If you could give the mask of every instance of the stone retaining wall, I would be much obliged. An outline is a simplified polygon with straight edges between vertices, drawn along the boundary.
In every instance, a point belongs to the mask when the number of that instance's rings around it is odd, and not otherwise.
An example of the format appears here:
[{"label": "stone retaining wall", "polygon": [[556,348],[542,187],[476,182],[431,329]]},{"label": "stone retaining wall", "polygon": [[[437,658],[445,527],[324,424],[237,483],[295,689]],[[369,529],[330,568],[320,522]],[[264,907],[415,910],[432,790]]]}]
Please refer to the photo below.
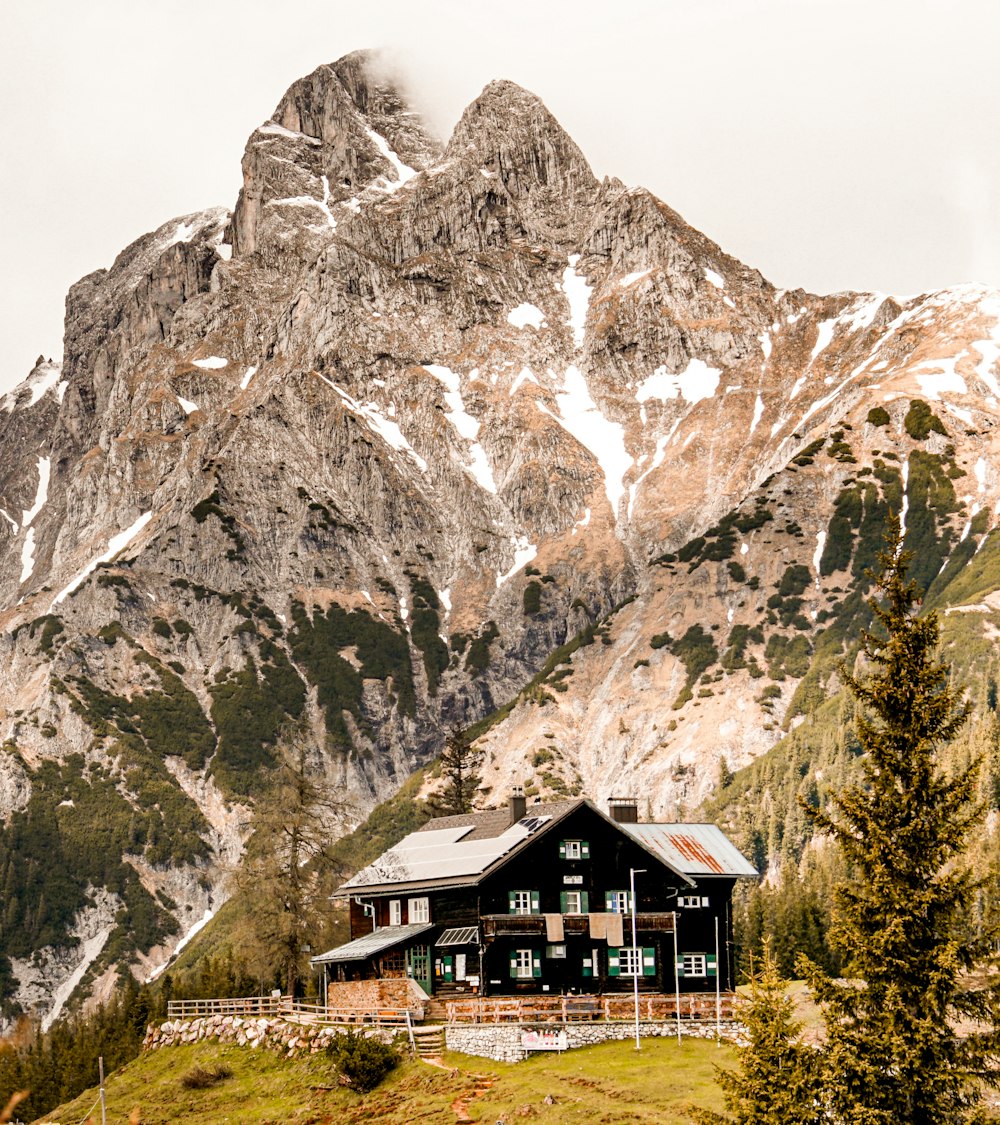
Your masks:
[{"label": "stone retaining wall", "polygon": [[[510,1062],[523,1060],[528,1054],[521,1045],[521,1032],[528,1029],[521,1025],[475,1024],[450,1024],[445,1029],[446,1045],[448,1049],[497,1061]],[[608,1041],[621,1041],[634,1039],[635,1025],[627,1022],[596,1022],[555,1026],[548,1023],[541,1028],[547,1032],[565,1031],[569,1050]],[[673,1021],[639,1021],[640,1038],[653,1037],[673,1038],[677,1033],[677,1023]],[[716,1023],[707,1021],[681,1021],[681,1034],[688,1037],[715,1039],[717,1032]],[[722,1021],[721,1038],[738,1043],[745,1042],[746,1028],[738,1021]]]},{"label": "stone retaining wall", "polygon": [[[142,1050],[174,1046],[215,1038],[219,1042],[254,1048],[263,1047],[290,1057],[305,1053],[314,1054],[324,1049],[343,1029],[335,1027],[321,1027],[289,1023],[279,1019],[262,1017],[250,1018],[227,1015],[219,1015],[186,1020],[168,1021],[160,1025],[148,1025]],[[396,1033],[390,1029],[364,1028],[362,1033],[388,1042],[392,1041]]]}]

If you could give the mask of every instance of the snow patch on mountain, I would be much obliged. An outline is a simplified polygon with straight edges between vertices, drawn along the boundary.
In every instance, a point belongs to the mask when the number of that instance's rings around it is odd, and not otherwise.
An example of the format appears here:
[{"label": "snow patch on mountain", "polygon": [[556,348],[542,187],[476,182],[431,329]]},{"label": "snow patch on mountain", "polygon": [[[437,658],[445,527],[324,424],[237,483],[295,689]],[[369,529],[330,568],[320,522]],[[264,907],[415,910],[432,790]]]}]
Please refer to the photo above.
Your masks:
[{"label": "snow patch on mountain", "polygon": [[532,303],[524,302],[509,312],[507,318],[508,323],[517,328],[522,329],[530,325],[536,329],[542,327],[545,322],[545,313]]},{"label": "snow patch on mountain", "polygon": [[29,528],[22,545],[21,554],[21,559],[22,567],[20,579],[22,585],[32,575],[34,567],[34,528]]},{"label": "snow patch on mountain", "polygon": [[568,257],[569,264],[563,273],[563,282],[562,287],[570,308],[569,324],[573,332],[574,346],[579,349],[583,344],[585,335],[585,328],[592,290],[584,275],[578,273],[575,268],[581,255],[575,254]]},{"label": "snow patch on mountain", "polygon": [[228,359],[217,356],[210,356],[204,358],[192,360],[193,365],[203,369],[212,370],[217,370],[228,366]]},{"label": "snow patch on mountain", "polygon": [[524,567],[534,560],[537,555],[537,547],[525,536],[511,536],[511,543],[514,549],[514,563],[506,573],[497,575],[496,584],[498,589]]},{"label": "snow patch on mountain", "polygon": [[466,411],[460,388],[461,383],[460,376],[446,366],[434,364],[424,365],[427,371],[445,385],[446,389],[444,399],[449,408],[445,415],[454,426],[460,436],[470,443],[471,464],[465,467],[481,487],[495,495],[498,491],[484,448],[477,440],[481,423]]},{"label": "snow patch on mountain", "polygon": [[660,366],[640,384],[636,391],[636,400],[641,404],[653,399],[661,401],[676,399],[679,395],[692,405],[716,394],[721,376],[721,369],[710,367],[701,359],[691,358],[683,371],[675,374],[668,373],[665,366]]},{"label": "snow patch on mountain", "polygon": [[93,560],[80,572],[55,597],[52,602],[53,606],[59,604],[79,586],[99,565],[111,561],[132,542],[149,522],[152,517],[152,511],[146,511],[128,528],[110,539],[107,550]]},{"label": "snow patch on mountain", "polygon": [[758,391],[755,402],[754,414],[750,426],[749,433],[753,434],[763,415],[765,407],[763,399]]},{"label": "snow patch on mountain", "polygon": [[37,468],[39,479],[33,504],[31,508],[23,511],[22,527],[28,527],[32,522],[47,501],[49,481],[50,481],[51,457],[39,457],[37,461]]},{"label": "snow patch on mountain", "polygon": [[394,168],[397,178],[395,182],[390,182],[385,190],[394,191],[416,176],[419,172],[402,162],[396,153],[392,150],[384,137],[369,127],[366,132],[381,154]]},{"label": "snow patch on mountain", "polygon": [[[29,376],[0,399],[0,410],[11,412],[17,407],[28,408],[36,404],[47,392],[58,384],[61,376],[61,364],[48,361],[38,365]],[[18,401],[27,392],[27,399],[22,402]]]},{"label": "snow patch on mountain", "polygon": [[362,404],[340,387],[320,373],[319,378],[336,392],[351,411],[366,421],[370,428],[393,448],[410,456],[422,472],[426,472],[428,467],[426,460],[415,451],[403,434],[398,424],[384,417],[378,410],[374,403]]},{"label": "snow patch on mountain", "polygon": [[635,461],[625,448],[625,431],[622,425],[605,417],[592,398],[585,378],[574,364],[566,370],[562,388],[555,396],[559,411],[556,415],[539,403],[539,408],[553,417],[583,446],[591,453],[601,468],[605,479],[605,489],[613,513],[617,513],[618,503],[625,491],[624,477]]}]

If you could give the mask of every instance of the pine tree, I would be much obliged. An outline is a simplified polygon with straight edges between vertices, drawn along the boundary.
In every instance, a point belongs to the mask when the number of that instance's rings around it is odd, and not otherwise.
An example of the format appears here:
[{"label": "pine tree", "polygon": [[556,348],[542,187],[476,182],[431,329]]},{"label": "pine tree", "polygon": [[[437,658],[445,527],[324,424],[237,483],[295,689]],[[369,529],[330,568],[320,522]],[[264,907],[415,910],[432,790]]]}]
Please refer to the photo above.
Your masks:
[{"label": "pine tree", "polygon": [[483,758],[483,752],[473,745],[465,732],[458,727],[453,727],[447,737],[445,746],[440,756],[439,761],[445,784],[443,790],[431,800],[435,815],[449,815],[467,813],[473,810],[473,802],[481,780],[477,772]]},{"label": "pine tree", "polygon": [[[935,657],[939,634],[936,615],[916,616],[916,585],[907,579],[908,553],[901,551],[897,525],[880,556],[877,595],[869,601],[879,633],[863,634],[864,674],[845,673],[846,683],[857,701],[856,732],[863,752],[861,782],[834,795],[829,811],[806,808],[818,829],[829,832],[845,854],[851,876],[836,889],[831,943],[846,957],[845,980],[830,979],[812,962],[802,966],[822,1008],[826,1026],[824,1102],[828,1121],[849,1125],[946,1125],[975,1120],[982,1082],[997,1085],[1000,1036],[995,1028],[1000,999],[989,946],[990,933],[977,935],[965,925],[978,888],[963,856],[984,809],[976,802],[979,762],[946,773],[939,765],[938,752],[954,738],[968,715],[949,686],[948,667]],[[972,1021],[973,1031],[960,1034],[955,1024]]]},{"label": "pine tree", "polygon": [[741,1015],[750,1041],[740,1050],[739,1067],[733,1070],[717,1068],[717,1075],[730,1115],[721,1115],[705,1110],[693,1111],[694,1120],[701,1125],[816,1125],[822,1120],[819,1112],[817,1052],[800,1041],[801,1026],[793,1017],[793,1003],[786,994],[770,945],[765,945],[761,970],[751,975],[749,1002]]}]

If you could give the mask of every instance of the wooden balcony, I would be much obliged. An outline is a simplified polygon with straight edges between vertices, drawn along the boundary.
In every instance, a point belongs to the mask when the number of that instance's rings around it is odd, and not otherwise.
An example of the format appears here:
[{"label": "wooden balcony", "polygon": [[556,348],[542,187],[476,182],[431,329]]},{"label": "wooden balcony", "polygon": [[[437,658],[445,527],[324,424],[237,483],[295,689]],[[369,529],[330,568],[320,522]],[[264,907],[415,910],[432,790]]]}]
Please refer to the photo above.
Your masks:
[{"label": "wooden balcony", "polygon": [[[586,1021],[631,1021],[635,1016],[634,998],[630,993],[616,994],[559,996],[551,995],[536,995],[520,997],[480,997],[446,1001],[449,1023],[566,1023]],[[672,1022],[679,1017],[683,1021],[698,1021],[731,1020],[734,1016],[735,994],[723,991],[717,999],[715,993],[647,994],[640,996],[639,1009],[640,1021]]]},{"label": "wooden balcony", "polygon": [[[531,936],[544,937],[546,931],[545,914],[490,914],[482,917],[484,940],[490,940],[503,936]],[[670,912],[641,912],[636,915],[637,932],[641,934],[674,932],[674,915]],[[575,915],[562,915],[563,927],[565,935],[589,935],[590,931],[588,914]],[[623,938],[626,944],[630,944],[631,928],[631,915],[623,915]]]}]

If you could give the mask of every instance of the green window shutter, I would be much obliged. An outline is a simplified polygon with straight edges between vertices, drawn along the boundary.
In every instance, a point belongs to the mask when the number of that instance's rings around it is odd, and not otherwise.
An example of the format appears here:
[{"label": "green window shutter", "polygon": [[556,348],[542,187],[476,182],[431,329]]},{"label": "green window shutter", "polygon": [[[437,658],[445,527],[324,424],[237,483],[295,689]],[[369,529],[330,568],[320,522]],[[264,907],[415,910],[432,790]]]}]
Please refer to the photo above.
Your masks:
[{"label": "green window shutter", "polygon": [[518,975],[517,970],[517,958],[515,953],[511,953],[509,960],[509,974],[511,978],[516,979]]},{"label": "green window shutter", "polygon": [[605,891],[604,898],[604,908],[607,913],[613,911],[614,905],[614,892],[610,891]]},{"label": "green window shutter", "polygon": [[580,845],[581,853],[581,858],[585,859],[589,859],[590,855],[589,842],[585,841],[581,841]]},{"label": "green window shutter", "polygon": [[580,896],[580,909],[581,913],[585,914],[589,912],[589,892],[583,891]]},{"label": "green window shutter", "polygon": [[620,975],[620,949],[610,949],[608,956],[608,976],[616,977]]},{"label": "green window shutter", "polygon": [[684,960],[683,956],[678,956],[676,959],[676,967],[677,973],[681,976],[685,976],[684,967]]},{"label": "green window shutter", "polygon": [[584,957],[582,963],[582,977],[589,978],[594,976],[594,972],[593,961],[591,957]]},{"label": "green window shutter", "polygon": [[530,891],[530,908],[532,913],[540,913],[540,893],[537,891]]},{"label": "green window shutter", "polygon": [[559,841],[559,859],[566,859],[566,841]]},{"label": "green window shutter", "polygon": [[567,913],[567,893],[563,890],[560,894],[560,912],[564,914]]},{"label": "green window shutter", "polygon": [[642,947],[642,976],[655,976],[655,948],[651,947]]},{"label": "green window shutter", "polygon": [[706,964],[707,976],[712,977],[716,977],[718,973],[717,957],[713,953],[706,956]]},{"label": "green window shutter", "polygon": [[538,978],[542,976],[541,963],[541,958],[540,953],[532,952],[532,969],[533,977]]},{"label": "green window shutter", "polygon": [[443,966],[443,972],[444,980],[447,982],[453,981],[454,977],[453,957],[450,954],[442,958]]},{"label": "green window shutter", "polygon": [[515,900],[516,892],[512,891],[508,891],[508,905],[509,913],[515,913]]}]

